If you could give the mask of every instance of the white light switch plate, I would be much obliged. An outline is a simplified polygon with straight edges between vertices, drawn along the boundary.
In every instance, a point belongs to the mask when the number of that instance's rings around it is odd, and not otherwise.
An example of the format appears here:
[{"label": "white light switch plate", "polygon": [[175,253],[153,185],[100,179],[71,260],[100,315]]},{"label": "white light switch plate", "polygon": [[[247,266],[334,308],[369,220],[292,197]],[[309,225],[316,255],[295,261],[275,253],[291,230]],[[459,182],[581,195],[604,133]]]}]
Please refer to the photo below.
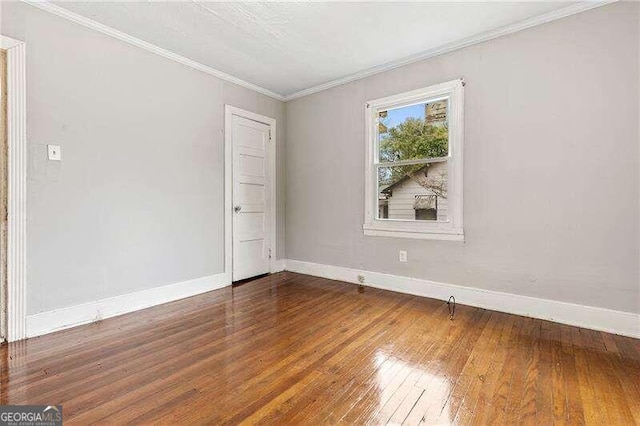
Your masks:
[{"label": "white light switch plate", "polygon": [[407,262],[407,252],[405,251],[399,251],[399,261],[402,262]]},{"label": "white light switch plate", "polygon": [[61,161],[61,147],[58,145],[47,145],[48,153],[48,159],[54,161]]}]

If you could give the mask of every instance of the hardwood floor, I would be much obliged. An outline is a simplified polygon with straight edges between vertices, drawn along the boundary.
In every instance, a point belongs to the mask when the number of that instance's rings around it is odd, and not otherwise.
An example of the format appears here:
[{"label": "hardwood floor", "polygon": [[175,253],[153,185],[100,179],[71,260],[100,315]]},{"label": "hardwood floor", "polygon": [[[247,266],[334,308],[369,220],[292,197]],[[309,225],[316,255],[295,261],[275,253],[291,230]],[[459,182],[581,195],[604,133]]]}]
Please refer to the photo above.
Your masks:
[{"label": "hardwood floor", "polygon": [[232,288],[228,288],[96,323],[0,347],[0,404],[62,404],[65,422],[72,424],[105,423],[272,424],[295,423],[450,424],[640,424],[640,340],[460,305],[452,322],[445,302],[368,288],[360,293],[355,285],[292,273],[279,273]]}]

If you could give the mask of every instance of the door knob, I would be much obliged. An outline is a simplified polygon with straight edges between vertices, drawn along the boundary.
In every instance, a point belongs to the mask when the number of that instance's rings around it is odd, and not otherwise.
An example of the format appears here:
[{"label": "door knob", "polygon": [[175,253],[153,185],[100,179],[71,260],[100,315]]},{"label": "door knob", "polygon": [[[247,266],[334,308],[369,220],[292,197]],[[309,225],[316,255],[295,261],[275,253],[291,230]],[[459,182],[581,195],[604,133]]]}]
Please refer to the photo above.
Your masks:
[{"label": "door knob", "polygon": [[239,212],[241,211],[241,206],[235,206],[234,208],[234,212],[238,213]]}]

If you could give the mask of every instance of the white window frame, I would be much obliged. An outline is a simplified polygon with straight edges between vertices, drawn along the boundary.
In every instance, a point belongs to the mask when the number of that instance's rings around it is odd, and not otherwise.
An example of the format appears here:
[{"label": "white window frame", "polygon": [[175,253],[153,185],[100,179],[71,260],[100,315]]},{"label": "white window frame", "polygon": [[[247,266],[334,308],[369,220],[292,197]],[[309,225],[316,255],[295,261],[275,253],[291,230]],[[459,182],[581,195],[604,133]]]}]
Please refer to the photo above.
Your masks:
[{"label": "white window frame", "polygon": [[[447,82],[367,102],[365,106],[366,139],[365,196],[365,214],[363,228],[364,236],[377,236],[441,240],[464,241],[463,222],[463,171],[464,103],[464,82],[461,78]],[[410,220],[388,219],[381,220],[377,218],[378,199],[377,188],[377,167],[379,163],[378,140],[378,111],[420,103],[444,96],[449,97],[448,122],[449,130],[448,178],[448,218],[446,222],[434,222]],[[400,165],[407,164],[403,161]]]}]

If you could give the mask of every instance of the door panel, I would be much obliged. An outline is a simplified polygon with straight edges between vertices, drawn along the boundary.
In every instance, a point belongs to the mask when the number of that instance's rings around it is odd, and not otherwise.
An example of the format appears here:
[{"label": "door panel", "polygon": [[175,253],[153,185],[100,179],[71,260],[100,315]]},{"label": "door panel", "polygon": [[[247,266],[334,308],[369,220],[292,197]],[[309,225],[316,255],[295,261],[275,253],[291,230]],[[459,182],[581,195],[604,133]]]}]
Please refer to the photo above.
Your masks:
[{"label": "door panel", "polygon": [[242,153],[240,155],[239,167],[240,165],[240,173],[245,176],[261,177],[264,178],[265,176],[265,158],[257,156],[249,155]]},{"label": "door panel", "polygon": [[238,216],[238,221],[239,237],[247,240],[254,239],[260,239],[263,234],[265,226],[264,213],[260,212],[254,212],[248,213],[246,212]]},{"label": "door panel", "polygon": [[263,185],[246,183],[239,186],[239,195],[238,200],[240,204],[245,204],[253,202],[261,203],[265,203],[265,189]]},{"label": "door panel", "polygon": [[235,281],[270,272],[269,250],[270,246],[270,205],[268,171],[269,161],[269,126],[265,124],[234,115],[232,119],[233,169],[233,280]]},{"label": "door panel", "polygon": [[245,118],[236,116],[234,114],[234,120],[236,119],[244,121],[244,124],[235,128],[236,131],[235,136],[237,136],[237,146],[241,146],[247,148],[254,149],[259,152],[265,152],[267,147],[268,138],[265,140],[262,133],[262,128],[266,128],[268,133],[269,127],[265,124],[256,122]]}]

